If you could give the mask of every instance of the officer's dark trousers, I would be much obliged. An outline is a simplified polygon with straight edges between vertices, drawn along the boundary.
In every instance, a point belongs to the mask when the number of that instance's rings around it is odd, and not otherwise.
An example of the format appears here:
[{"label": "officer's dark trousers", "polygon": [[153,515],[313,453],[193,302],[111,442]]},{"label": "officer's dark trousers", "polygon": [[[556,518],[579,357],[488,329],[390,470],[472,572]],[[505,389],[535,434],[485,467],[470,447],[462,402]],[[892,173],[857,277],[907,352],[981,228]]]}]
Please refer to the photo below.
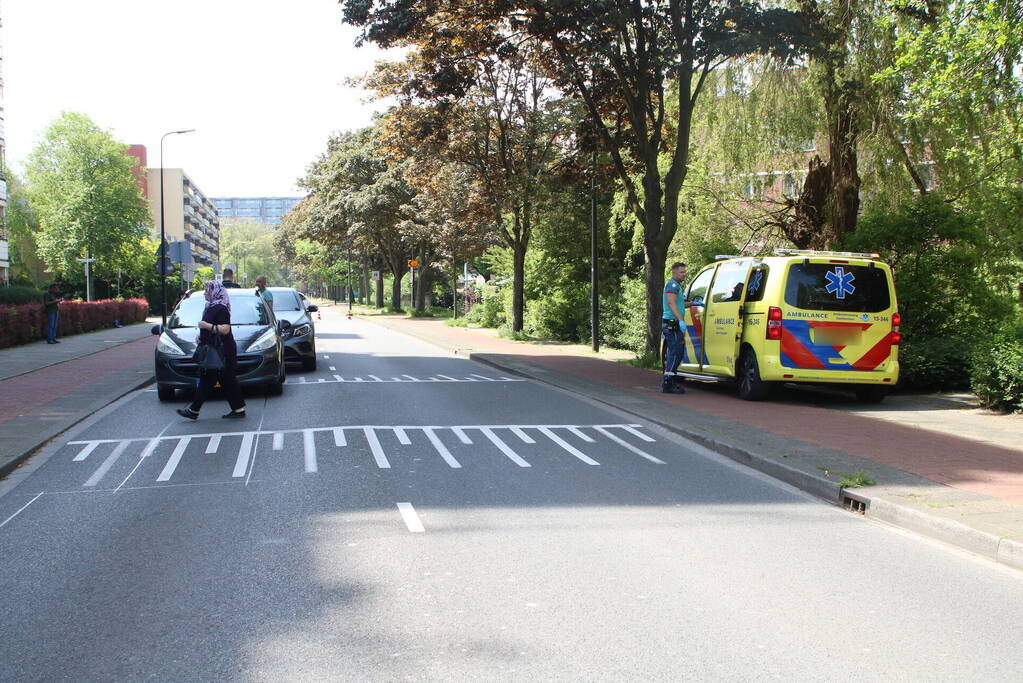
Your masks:
[{"label": "officer's dark trousers", "polygon": [[211,392],[216,381],[220,381],[232,410],[237,411],[246,406],[242,395],[241,389],[236,377],[236,367],[234,363],[230,363],[219,373],[214,372],[201,375],[193,400],[189,407],[192,411],[198,413]]},{"label": "officer's dark trousers", "polygon": [[682,355],[685,347],[684,334],[683,328],[679,325],[673,324],[675,321],[665,320],[662,323],[662,334],[664,342],[664,369],[665,375],[672,374],[676,371],[682,359]]}]

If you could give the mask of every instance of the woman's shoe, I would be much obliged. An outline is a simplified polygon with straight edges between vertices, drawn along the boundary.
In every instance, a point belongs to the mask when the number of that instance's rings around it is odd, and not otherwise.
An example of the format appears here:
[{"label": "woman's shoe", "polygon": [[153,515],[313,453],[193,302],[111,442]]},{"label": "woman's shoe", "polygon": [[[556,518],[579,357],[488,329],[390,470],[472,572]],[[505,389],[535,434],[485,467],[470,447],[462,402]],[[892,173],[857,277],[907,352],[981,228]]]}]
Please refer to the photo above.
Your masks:
[{"label": "woman's shoe", "polygon": [[195,420],[199,417],[199,413],[193,411],[187,408],[180,408],[175,411],[181,416],[191,420]]},{"label": "woman's shoe", "polygon": [[222,418],[227,419],[240,419],[246,417],[246,413],[244,410],[239,412],[232,411],[227,414],[223,415]]}]

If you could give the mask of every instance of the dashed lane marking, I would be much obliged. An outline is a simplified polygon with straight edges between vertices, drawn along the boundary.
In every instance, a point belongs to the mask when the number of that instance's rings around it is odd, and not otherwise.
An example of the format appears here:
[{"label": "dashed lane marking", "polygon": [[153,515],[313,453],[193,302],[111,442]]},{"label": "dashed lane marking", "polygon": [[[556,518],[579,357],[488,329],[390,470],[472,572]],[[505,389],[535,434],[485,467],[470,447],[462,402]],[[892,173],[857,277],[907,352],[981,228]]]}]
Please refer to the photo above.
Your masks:
[{"label": "dashed lane marking", "polygon": [[205,454],[217,454],[224,438],[239,438],[232,478],[244,477],[256,455],[255,445],[261,435],[270,435],[272,451],[283,451],[286,434],[301,434],[304,471],[311,474],[318,473],[317,432],[331,432],[334,447],[342,448],[349,445],[348,432],[362,434],[378,468],[389,470],[392,466],[380,437],[380,432],[391,432],[401,446],[413,445],[413,434],[422,433],[441,459],[451,468],[460,470],[463,466],[444,442],[443,433],[448,432],[462,444],[473,445],[474,441],[470,435],[474,430],[517,466],[528,469],[531,465],[499,433],[503,430],[525,444],[537,444],[538,434],[581,462],[593,467],[601,464],[568,441],[561,434],[570,434],[589,445],[605,439],[653,464],[664,465],[665,461],[646,452],[625,438],[631,436],[643,442],[656,441],[639,430],[640,425],[613,424],[609,425],[527,425],[393,426],[373,425],[339,426],[282,430],[262,430],[209,434],[197,434],[120,439],[72,440],[69,445],[78,447],[71,460],[78,463],[107,443],[114,447],[83,485],[88,488],[95,488],[131,444],[142,444],[141,461],[163,451],[158,449],[163,442],[174,442],[172,452],[157,477],[157,482],[167,482],[176,474],[191,442],[206,439]]},{"label": "dashed lane marking", "polygon": [[425,529],[422,522],[411,503],[407,502],[398,502],[397,507],[409,531],[413,533],[424,533]]}]

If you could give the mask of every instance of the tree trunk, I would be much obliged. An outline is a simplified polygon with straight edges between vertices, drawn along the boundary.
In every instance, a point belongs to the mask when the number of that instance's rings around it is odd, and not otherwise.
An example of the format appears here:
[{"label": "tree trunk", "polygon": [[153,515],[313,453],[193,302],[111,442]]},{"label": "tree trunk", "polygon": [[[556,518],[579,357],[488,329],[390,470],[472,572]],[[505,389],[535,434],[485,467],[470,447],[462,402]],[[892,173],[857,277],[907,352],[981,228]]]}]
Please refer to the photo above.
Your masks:
[{"label": "tree trunk", "polygon": [[399,273],[393,273],[393,276],[391,292],[391,306],[394,311],[398,312],[402,312],[403,310],[401,306],[401,283],[404,275],[404,271],[400,271]]},{"label": "tree trunk", "polygon": [[381,277],[376,280],[376,291],[375,302],[376,308],[380,309],[384,308],[384,286],[383,279],[381,273]]},{"label": "tree trunk", "polygon": [[[431,268],[424,266],[420,268],[416,283],[417,289],[415,296],[415,311],[421,314],[425,312],[426,303],[431,279]],[[425,264],[425,261],[420,262]]]},{"label": "tree trunk", "polygon": [[513,247],[513,307],[512,330],[519,333],[523,330],[524,310],[524,268],[527,247],[520,242]]},{"label": "tree trunk", "polygon": [[370,298],[369,290],[370,288],[370,284],[368,267],[364,262],[361,267],[361,281],[360,292],[361,290],[360,304],[368,306]]},{"label": "tree trunk", "polygon": [[655,356],[660,354],[661,336],[662,301],[665,277],[666,254],[661,250],[647,247],[645,264],[646,306],[647,318],[646,341],[646,354]]}]

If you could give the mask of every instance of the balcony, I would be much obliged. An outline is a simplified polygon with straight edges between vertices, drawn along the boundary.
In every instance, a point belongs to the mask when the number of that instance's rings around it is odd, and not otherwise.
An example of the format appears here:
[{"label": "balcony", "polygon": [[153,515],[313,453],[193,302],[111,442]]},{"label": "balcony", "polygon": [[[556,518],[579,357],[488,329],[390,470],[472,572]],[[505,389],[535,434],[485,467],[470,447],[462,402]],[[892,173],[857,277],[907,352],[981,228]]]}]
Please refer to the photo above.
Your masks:
[{"label": "balcony", "polygon": [[0,262],[3,262],[5,266],[9,260],[9,250],[8,243],[6,239],[0,238]]},{"label": "balcony", "polygon": [[6,203],[8,197],[7,188],[7,184],[6,179],[0,176],[0,201]]}]

